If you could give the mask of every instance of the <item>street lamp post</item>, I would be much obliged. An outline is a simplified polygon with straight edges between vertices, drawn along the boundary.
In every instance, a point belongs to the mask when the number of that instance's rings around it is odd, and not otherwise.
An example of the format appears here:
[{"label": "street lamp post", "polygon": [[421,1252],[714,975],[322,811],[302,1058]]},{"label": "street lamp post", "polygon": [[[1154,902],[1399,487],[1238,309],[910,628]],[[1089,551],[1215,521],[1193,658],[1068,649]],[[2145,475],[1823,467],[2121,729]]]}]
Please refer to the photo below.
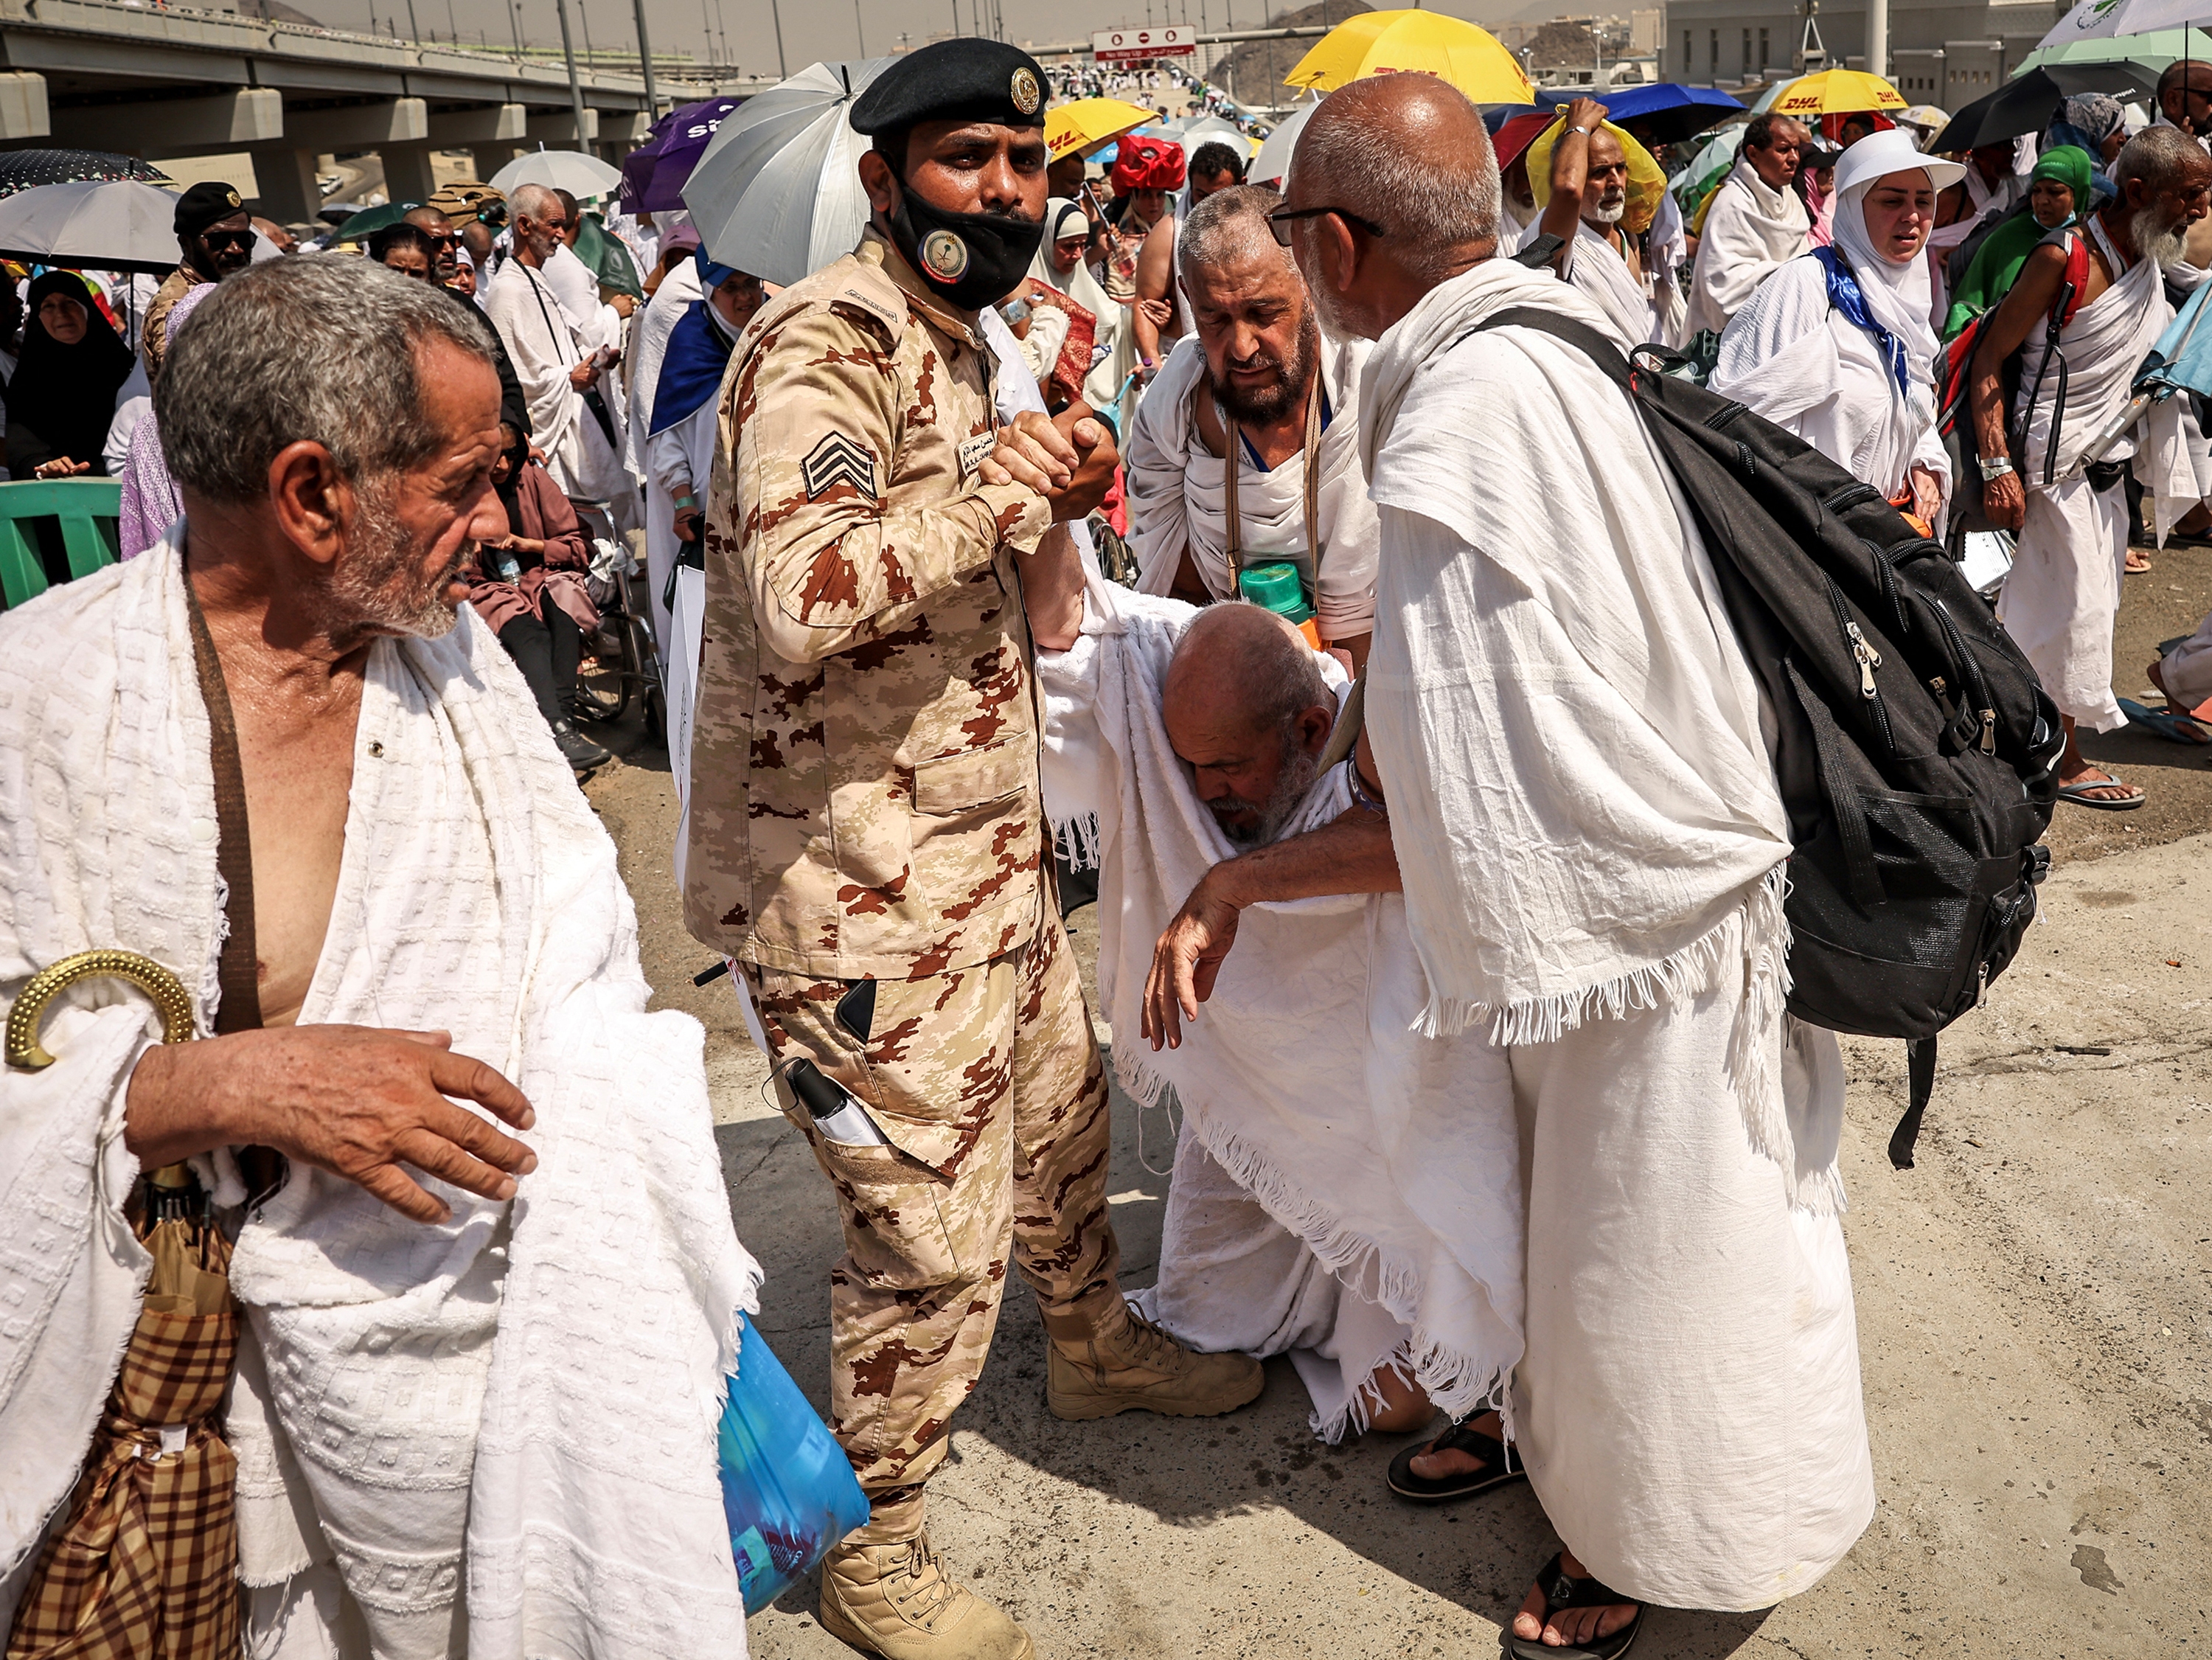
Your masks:
[{"label": "street lamp post", "polygon": [[655,86],[652,57],[643,0],[633,0],[635,26],[644,83],[648,102],[648,114],[657,116],[659,112]]},{"label": "street lamp post", "polygon": [[562,48],[571,94],[575,142],[580,149],[585,149],[588,143],[579,78],[571,38],[567,0],[555,0],[561,33]]},{"label": "street lamp post", "polygon": [[777,50],[780,78],[788,79],[788,73],[781,27],[780,9],[780,0],[770,0]]}]

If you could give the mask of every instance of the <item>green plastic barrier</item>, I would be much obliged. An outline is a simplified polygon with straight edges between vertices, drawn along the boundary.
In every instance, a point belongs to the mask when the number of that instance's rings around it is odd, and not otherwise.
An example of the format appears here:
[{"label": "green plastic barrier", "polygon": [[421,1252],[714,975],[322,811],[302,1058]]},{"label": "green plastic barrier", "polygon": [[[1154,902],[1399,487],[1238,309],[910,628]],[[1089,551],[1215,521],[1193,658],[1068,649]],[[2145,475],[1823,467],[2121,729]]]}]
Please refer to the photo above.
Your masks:
[{"label": "green plastic barrier", "polygon": [[118,561],[120,481],[103,477],[0,483],[0,600],[10,610],[44,593],[51,584],[38,537],[28,521],[48,518],[58,522],[70,580],[83,577]]}]

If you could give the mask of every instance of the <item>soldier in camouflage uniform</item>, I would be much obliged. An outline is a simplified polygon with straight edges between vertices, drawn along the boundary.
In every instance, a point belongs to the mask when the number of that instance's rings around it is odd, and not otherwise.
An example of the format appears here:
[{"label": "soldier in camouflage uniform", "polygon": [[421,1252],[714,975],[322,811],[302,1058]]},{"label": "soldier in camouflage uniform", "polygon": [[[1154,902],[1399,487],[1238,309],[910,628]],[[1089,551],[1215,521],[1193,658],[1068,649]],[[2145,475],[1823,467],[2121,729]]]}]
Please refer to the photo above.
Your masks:
[{"label": "soldier in camouflage uniform", "polygon": [[990,40],[939,42],[896,61],[854,106],[853,124],[877,143],[860,167],[876,216],[859,250],[771,301],[738,344],[725,380],[704,542],[707,593],[687,848],[686,920],[695,936],[737,960],[760,1018],[785,1107],[836,1189],[848,1249],[831,1273],[832,1425],[872,1499],[872,1519],[824,1563],[821,1620],[833,1635],[894,1660],[1019,1660],[1034,1650],[1012,1618],[943,1577],[923,1534],[922,1482],[945,1456],[949,1418],[981,1375],[1010,1262],[1035,1288],[1049,1339],[1048,1402],[1063,1418],[1094,1418],[1137,1407],[1180,1414],[1230,1411],[1259,1393],[1261,1371],[1247,1355],[1193,1355],[1127,1310],[1105,1201],[1110,1129],[1106,1085],[1074,966],[1045,881],[1036,707],[1018,567],[1103,495],[1114,456],[1095,422],[999,430],[978,309],[1014,289],[1036,247],[1044,203],[1042,75],[1025,53]]}]

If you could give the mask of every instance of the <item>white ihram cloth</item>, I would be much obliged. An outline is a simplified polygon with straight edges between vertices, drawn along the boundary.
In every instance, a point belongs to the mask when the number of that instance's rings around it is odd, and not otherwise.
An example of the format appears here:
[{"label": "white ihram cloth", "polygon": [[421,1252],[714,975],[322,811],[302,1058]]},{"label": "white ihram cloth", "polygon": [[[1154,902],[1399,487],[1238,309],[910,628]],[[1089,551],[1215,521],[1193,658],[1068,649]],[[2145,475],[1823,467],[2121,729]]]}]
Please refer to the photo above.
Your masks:
[{"label": "white ihram cloth", "polygon": [[[628,428],[637,474],[645,479],[645,552],[653,635],[661,659],[664,680],[671,667],[669,617],[662,599],[678,549],[673,529],[673,496],[657,479],[652,460],[651,411],[670,336],[692,301],[703,298],[696,262],[686,258],[665,275],[654,295],[634,319],[627,364],[629,380]],[[693,483],[701,484],[710,476],[711,468],[705,471],[691,470]],[[704,408],[713,411],[720,401],[710,398]]]},{"label": "white ihram cloth", "polygon": [[[1139,562],[1139,588],[1161,597],[1171,591],[1182,555],[1187,548],[1200,579],[1216,599],[1231,598],[1237,590],[1227,556],[1226,464],[1210,452],[1197,426],[1196,399],[1210,396],[1203,345],[1193,336],[1176,344],[1140,404],[1127,455],[1133,549]],[[1324,339],[1320,349],[1321,374],[1331,415],[1318,448],[1321,569],[1315,607],[1324,642],[1356,637],[1371,629],[1378,530],[1358,445],[1358,384],[1368,349],[1364,343],[1336,344]],[[1302,453],[1263,472],[1242,453],[1236,457],[1242,537],[1247,556],[1262,553],[1297,562],[1312,581],[1305,522],[1304,462]]]},{"label": "white ihram cloth", "polygon": [[[500,1067],[533,1102],[538,1168],[504,1205],[418,1177],[454,1209],[443,1226],[410,1222],[342,1179],[302,1165],[243,1228],[231,1273],[247,1317],[228,1432],[238,1453],[241,1578],[295,1606],[281,1654],[338,1652],[330,1631],[283,1591],[339,1571],[379,1657],[743,1656],[743,1613],[717,1480],[715,1421],[737,1347],[736,1309],[757,1307],[757,1268],[733,1236],[712,1140],[698,1025],[683,1014],[646,1012],[632,909],[613,854],[505,653],[468,610],[445,639],[377,642],[366,672],[339,888],[302,1021],[451,1030],[455,1049]],[[0,871],[0,979],[11,996],[35,969],[88,947],[137,950],[179,972],[208,1031],[216,1003],[222,895],[208,720],[196,680],[178,528],[146,556],[65,586],[0,619],[0,640],[18,671],[0,690],[0,807],[10,829]],[[0,1202],[21,1219],[0,1262],[0,1569],[19,1570],[75,1478],[133,1325],[149,1261],[120,1213],[137,1170],[122,1140],[128,1077],[152,1037],[146,1000],[112,982],[93,982],[58,1001],[46,1025],[53,1068],[0,1078]],[[243,1199],[225,1154],[220,1197]]]},{"label": "white ihram cloth", "polygon": [[[2062,377],[2057,364],[2044,372],[2045,330],[2034,327],[2022,350],[2021,404],[2014,415],[2027,417],[2021,472],[2027,498],[2026,516],[1998,614],[2063,714],[2100,732],[2118,729],[2125,721],[2111,689],[2113,629],[2121,595],[2127,532],[2124,490],[2093,489],[2081,468],[2081,454],[2130,398],[2133,377],[2173,314],[2157,266],[2139,258],[2061,331],[2057,348],[2064,362],[2064,405],[2055,449],[2050,440]],[[2212,489],[2212,466],[2184,415],[2185,398],[2154,403],[2133,431],[2106,452],[2110,462],[2130,458],[2137,480],[2154,494],[2154,524],[2160,543],[2171,525]],[[2120,261],[2099,219],[2092,219],[2092,234],[2112,267]]]},{"label": "white ihram cloth", "polygon": [[1575,236],[1565,250],[1565,277],[1595,306],[1624,350],[1650,342],[1670,346],[1679,343],[1682,307],[1680,288],[1669,279],[1662,285],[1649,274],[1641,283],[1632,272],[1623,254],[1586,222],[1578,222]]},{"label": "white ihram cloth", "polygon": [[[1855,277],[1874,319],[1889,331],[1905,353],[1906,380],[1901,386],[1890,359],[1874,337],[1830,303],[1826,266],[1810,254],[1794,259],[1769,277],[1723,333],[1710,386],[1790,431],[1893,501],[1907,489],[1911,465],[1925,465],[1950,493],[1949,464],[1937,429],[1933,366],[1940,347],[1929,318],[1934,302],[1928,263],[1918,254],[1899,265],[1880,252],[1865,227],[1865,197],[1886,173],[1875,173],[1840,188],[1833,220],[1835,246]],[[1958,166],[1920,160],[1911,171],[1924,172],[1938,190],[1954,181]],[[1886,134],[1854,144],[1850,155]],[[1896,131],[1898,143],[1909,151],[1910,139]]]},{"label": "white ihram cloth", "polygon": [[1805,252],[1810,244],[1810,222],[1801,198],[1791,189],[1772,190],[1759,177],[1747,159],[1740,159],[1720,186],[1707,214],[1694,265],[1685,331],[1686,337],[1706,330],[1723,330],[1773,268]]},{"label": "white ihram cloth", "polygon": [[[1521,1354],[1521,1209],[1511,1095],[1500,1053],[1475,1034],[1435,1042],[1413,1032],[1425,995],[1399,895],[1349,895],[1247,908],[1212,994],[1176,1048],[1153,1053],[1140,1037],[1143,992],[1156,939],[1205,872],[1237,852],[1195,793],[1159,716],[1165,673],[1192,607],[1091,580],[1081,636],[1070,650],[1036,657],[1047,723],[1042,772],[1048,816],[1078,862],[1099,868],[1099,991],[1115,1032],[1115,1073],[1143,1107],[1173,1091],[1184,1114],[1155,1304],[1176,1334],[1206,1348],[1319,1349],[1299,1366],[1314,1394],[1316,1430],[1332,1439],[1368,1412],[1353,1392],[1392,1358],[1455,1417],[1498,1397],[1498,1383]],[[1316,783],[1285,835],[1331,821],[1350,801],[1340,767]],[[1195,1144],[1230,1181],[1209,1180],[1180,1149]]]},{"label": "white ihram cloth", "polygon": [[[482,308],[506,345],[528,408],[532,426],[532,442],[547,456],[547,469],[564,494],[579,500],[614,502],[626,498],[632,488],[618,443],[611,443],[568,378],[571,371],[590,350],[551,288],[518,258],[504,262],[483,296]],[[602,374],[600,386],[611,414],[622,400],[608,376]]]},{"label": "white ihram cloth", "polygon": [[1710,563],[1632,407],[1588,359],[1547,335],[1516,327],[1464,337],[1480,318],[1512,305],[1547,305],[1595,325],[1595,310],[1548,276],[1492,260],[1437,289],[1376,344],[1364,386],[1364,441],[1384,532],[1366,726],[1388,791],[1411,932],[1427,976],[1426,1030],[1485,1029],[1507,1046],[1527,1166],[1527,1353],[1515,1379],[1519,1439],[1538,1495],[1564,1541],[1605,1582],[1642,1601],[1717,1610],[1760,1608],[1808,1587],[1846,1553],[1874,1511],[1836,1168],[1844,1077],[1832,1037],[1784,1019],[1784,814],[1762,735],[1757,691],[1714,587]]}]

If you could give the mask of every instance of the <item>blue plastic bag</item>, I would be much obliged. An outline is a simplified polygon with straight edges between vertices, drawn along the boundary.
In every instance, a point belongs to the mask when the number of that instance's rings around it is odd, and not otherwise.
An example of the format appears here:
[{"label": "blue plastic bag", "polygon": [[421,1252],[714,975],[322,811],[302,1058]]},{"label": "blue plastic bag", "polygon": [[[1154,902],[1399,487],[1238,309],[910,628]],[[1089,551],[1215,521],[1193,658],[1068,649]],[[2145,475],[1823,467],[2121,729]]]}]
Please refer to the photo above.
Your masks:
[{"label": "blue plastic bag", "polygon": [[719,1462],[725,1511],[747,1615],[754,1615],[815,1566],[835,1544],[868,1520],[871,1509],[844,1453],[748,1317],[742,1315],[739,1371],[731,1381],[719,1428]]}]

